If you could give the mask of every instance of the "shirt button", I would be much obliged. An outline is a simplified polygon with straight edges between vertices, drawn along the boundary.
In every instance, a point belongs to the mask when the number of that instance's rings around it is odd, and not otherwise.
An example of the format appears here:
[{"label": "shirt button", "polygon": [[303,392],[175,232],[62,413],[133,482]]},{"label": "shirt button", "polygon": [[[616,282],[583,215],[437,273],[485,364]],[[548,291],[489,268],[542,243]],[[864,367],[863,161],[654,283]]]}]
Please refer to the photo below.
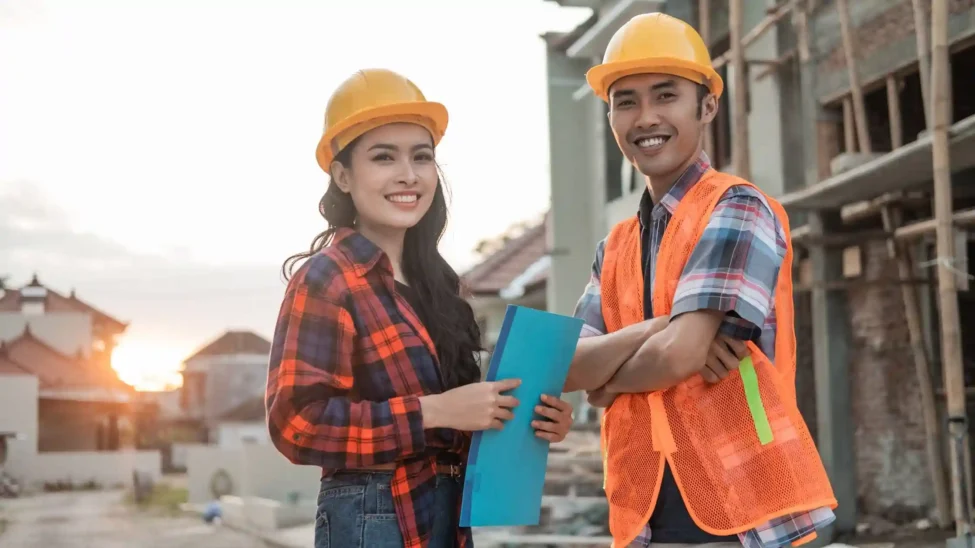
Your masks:
[{"label": "shirt button", "polygon": [[296,442],[300,440],[300,435],[298,434],[294,434],[293,437],[293,441],[295,441]]}]

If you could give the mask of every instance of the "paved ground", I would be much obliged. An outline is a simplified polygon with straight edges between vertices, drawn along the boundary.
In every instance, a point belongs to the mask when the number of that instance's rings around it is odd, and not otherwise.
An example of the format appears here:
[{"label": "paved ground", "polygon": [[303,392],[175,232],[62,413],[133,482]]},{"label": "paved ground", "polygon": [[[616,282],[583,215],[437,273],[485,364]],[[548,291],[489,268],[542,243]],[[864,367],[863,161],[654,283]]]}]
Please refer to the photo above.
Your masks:
[{"label": "paved ground", "polygon": [[264,548],[264,543],[246,535],[224,528],[207,526],[198,518],[153,516],[124,505],[122,491],[99,492],[53,493],[18,499],[0,499],[0,519],[7,519],[6,530],[0,534],[0,548],[198,548]]}]

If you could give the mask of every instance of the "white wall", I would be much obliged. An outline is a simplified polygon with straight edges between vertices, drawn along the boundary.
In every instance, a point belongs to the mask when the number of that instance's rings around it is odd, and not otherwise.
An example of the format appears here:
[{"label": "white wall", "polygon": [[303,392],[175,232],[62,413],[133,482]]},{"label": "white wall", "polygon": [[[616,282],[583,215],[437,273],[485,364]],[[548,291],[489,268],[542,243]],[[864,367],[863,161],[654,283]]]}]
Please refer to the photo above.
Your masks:
[{"label": "white wall", "polygon": [[290,463],[272,445],[249,445],[236,449],[225,449],[214,446],[188,447],[187,464],[189,503],[205,503],[214,499],[209,486],[214,473],[222,469],[230,475],[234,488],[231,494],[241,497],[260,497],[285,502],[292,493],[297,493],[299,500],[313,500],[317,497],[322,469],[311,466],[297,466]]},{"label": "white wall", "polygon": [[147,474],[155,480],[159,479],[161,475],[162,458],[160,451],[125,451],[109,452],[91,451],[89,452],[45,452],[36,454],[25,467],[19,469],[20,474],[13,474],[24,479],[31,485],[37,487],[46,482],[66,481],[78,486],[92,480],[104,488],[132,485],[134,470]]},{"label": "white wall", "polygon": [[0,432],[16,432],[25,438],[20,440],[12,439],[8,440],[8,458],[6,464],[6,470],[16,477],[36,455],[38,444],[38,378],[30,375],[0,374]]},{"label": "white wall", "polygon": [[219,447],[223,449],[235,449],[247,444],[253,444],[255,443],[265,445],[270,444],[270,438],[267,426],[264,421],[237,422],[231,421],[224,421],[219,424],[216,429],[216,442]]},{"label": "white wall", "polygon": [[54,348],[67,355],[74,356],[80,348],[86,357],[91,353],[93,341],[91,314],[78,312],[46,312],[42,315],[25,315],[19,312],[0,312],[0,340],[10,341],[19,337],[23,332],[25,326],[29,323],[32,334]]}]

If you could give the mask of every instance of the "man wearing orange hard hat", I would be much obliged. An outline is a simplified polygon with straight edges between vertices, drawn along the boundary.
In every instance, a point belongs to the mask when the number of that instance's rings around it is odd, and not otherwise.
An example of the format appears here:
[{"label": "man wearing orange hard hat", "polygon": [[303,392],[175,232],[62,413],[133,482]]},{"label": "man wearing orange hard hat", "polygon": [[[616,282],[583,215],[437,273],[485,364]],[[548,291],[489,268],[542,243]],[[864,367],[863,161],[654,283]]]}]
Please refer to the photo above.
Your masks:
[{"label": "man wearing orange hard hat", "polygon": [[781,206],[748,181],[714,170],[703,150],[703,137],[716,114],[724,83],[713,68],[707,47],[692,26],[667,14],[651,13],[634,17],[612,36],[602,62],[586,74],[595,94],[609,104],[609,122],[622,153],[645,176],[646,188],[637,213],[617,224],[597,248],[590,281],[575,311],[586,322],[565,390],[587,390],[591,404],[606,407],[601,432],[610,525],[615,547],[630,546],[724,544],[760,548],[802,544],[816,537],[816,531],[833,522],[836,500],[813,440],[799,412],[795,392],[795,345],[791,275],[792,250],[787,215]]}]

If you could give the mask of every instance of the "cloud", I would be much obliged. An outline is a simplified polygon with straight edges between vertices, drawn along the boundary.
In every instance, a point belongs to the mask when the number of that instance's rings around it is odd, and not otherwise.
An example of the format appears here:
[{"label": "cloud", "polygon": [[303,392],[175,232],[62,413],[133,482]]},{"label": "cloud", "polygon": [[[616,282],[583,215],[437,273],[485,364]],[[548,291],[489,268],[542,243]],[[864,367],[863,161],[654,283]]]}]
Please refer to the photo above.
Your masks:
[{"label": "cloud", "polygon": [[187,352],[226,329],[252,329],[266,337],[271,335],[284,287],[277,264],[229,265],[211,265],[187,259],[183,253],[159,254],[141,253],[97,234],[76,231],[55,201],[28,182],[0,184],[0,275],[10,275],[9,286],[18,288],[36,272],[42,283],[64,294],[75,288],[78,297],[123,321],[131,322],[126,338],[178,346]]}]

